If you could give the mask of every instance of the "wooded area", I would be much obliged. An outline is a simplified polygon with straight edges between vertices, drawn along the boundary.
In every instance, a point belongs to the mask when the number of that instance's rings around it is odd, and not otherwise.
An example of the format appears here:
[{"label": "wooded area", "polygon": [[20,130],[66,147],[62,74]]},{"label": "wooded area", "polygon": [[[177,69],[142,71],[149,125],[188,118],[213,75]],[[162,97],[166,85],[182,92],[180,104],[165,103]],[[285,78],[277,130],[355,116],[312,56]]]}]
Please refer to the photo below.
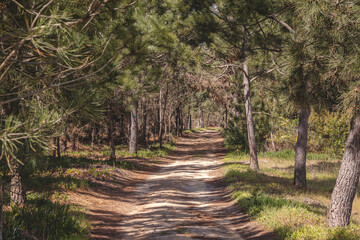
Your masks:
[{"label": "wooded area", "polygon": [[[249,153],[249,171],[261,171],[262,167],[258,159],[258,152],[274,152],[294,148],[293,170],[293,188],[300,192],[308,190],[307,173],[307,152],[328,154],[343,158],[327,211],[327,228],[344,227],[351,225],[352,204],[357,194],[360,172],[360,53],[358,42],[360,38],[360,2],[343,0],[237,0],[157,0],[83,0],[5,0],[0,3],[0,167],[1,195],[0,220],[6,229],[13,223],[3,214],[27,207],[31,198],[27,192],[35,193],[26,183],[29,179],[51,171],[65,162],[64,158],[71,152],[94,151],[100,147],[107,148],[106,162],[115,166],[120,160],[116,147],[127,145],[129,154],[137,156],[139,149],[164,149],[164,144],[194,129],[210,127],[222,127],[226,148]],[[39,235],[31,229],[22,229],[21,236],[25,239],[51,239]]]}]

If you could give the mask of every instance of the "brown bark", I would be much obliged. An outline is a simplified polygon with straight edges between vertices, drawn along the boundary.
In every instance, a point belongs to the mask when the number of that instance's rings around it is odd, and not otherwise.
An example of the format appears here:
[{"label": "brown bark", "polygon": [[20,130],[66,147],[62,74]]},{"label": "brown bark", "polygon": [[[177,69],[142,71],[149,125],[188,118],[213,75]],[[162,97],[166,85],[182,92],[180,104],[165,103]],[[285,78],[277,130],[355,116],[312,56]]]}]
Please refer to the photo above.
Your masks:
[{"label": "brown bark", "polygon": [[225,104],[225,109],[224,113],[225,111],[224,122],[224,126],[226,130],[228,127],[228,109],[226,105]]},{"label": "brown bark", "polygon": [[56,152],[57,154],[56,145],[57,147],[56,141],[56,137],[54,137],[53,140],[53,148],[54,146],[53,154],[53,158],[56,158]]},{"label": "brown bark", "polygon": [[126,127],[124,123],[124,116],[122,113],[120,116],[120,129],[121,143],[127,143],[127,137],[125,136],[126,134]]},{"label": "brown bark", "polygon": [[273,131],[271,131],[270,134],[270,138],[272,149],[272,151],[276,151],[277,150],[276,147],[273,135]]},{"label": "brown bark", "polygon": [[204,127],[203,112],[201,107],[199,107],[199,113],[200,117],[199,122],[200,128],[204,128]]},{"label": "brown bark", "polygon": [[164,98],[164,103],[162,108],[161,104],[162,106],[162,91],[160,88],[159,106],[159,145],[161,149],[162,147],[163,138],[164,124],[164,117],[166,109],[168,95],[168,91],[169,89],[167,85],[166,92]]},{"label": "brown bark", "polygon": [[188,117],[188,129],[191,130],[192,128],[192,117],[190,113],[190,112],[189,110]]},{"label": "brown bark", "polygon": [[351,124],[351,128],[348,136],[341,166],[339,172],[335,186],[332,193],[330,206],[329,207],[327,219],[327,225],[330,227],[342,227],[346,226],[350,224],[350,219],[352,208],[353,201],[355,197],[357,187],[359,182],[360,170],[360,115],[358,112]]},{"label": "brown bark", "polygon": [[142,142],[145,146],[146,148],[147,144],[147,140],[146,138],[147,134],[146,130],[147,132],[147,108],[146,101],[144,98],[143,105],[143,117],[142,134]]},{"label": "brown bark", "polygon": [[95,140],[96,128],[94,123],[91,127],[91,147],[92,151],[94,148],[94,144]]},{"label": "brown bark", "polygon": [[0,181],[1,179],[0,188],[1,186],[0,193],[0,240],[3,240],[2,234],[3,230],[3,224],[2,226],[3,218],[3,209],[4,199],[4,195],[5,187],[4,180],[1,176]]},{"label": "brown bark", "polygon": [[210,122],[210,113],[211,115],[210,111],[207,116],[207,120],[206,127],[209,127],[211,125]]},{"label": "brown bark", "polygon": [[243,27],[244,29],[243,49],[244,59],[245,57],[243,64],[243,76],[244,94],[245,102],[246,116],[247,126],[248,138],[250,153],[250,169],[255,170],[259,170],[258,160],[257,155],[257,150],[255,134],[255,130],[252,109],[250,93],[251,93],[250,87],[250,83],[248,67],[247,60],[247,43],[245,27]]},{"label": "brown bark", "polygon": [[171,123],[172,121],[171,120],[172,116],[169,112],[168,117],[168,133],[171,133]]},{"label": "brown bark", "polygon": [[306,107],[301,107],[299,114],[298,136],[297,141],[295,147],[295,157],[294,180],[294,185],[297,187],[302,188],[306,188],[306,152],[308,132],[308,123],[310,112],[310,110],[305,106]]},{"label": "brown bark", "polygon": [[73,124],[73,127],[71,131],[71,137],[70,135],[71,139],[71,143],[72,151],[76,151],[77,148],[76,143],[77,136],[76,135],[76,128]]},{"label": "brown bark", "polygon": [[183,132],[184,126],[184,119],[183,114],[181,108],[180,110],[179,116],[180,120],[179,118],[180,124],[180,135],[181,137]]},{"label": "brown bark", "polygon": [[17,205],[22,206],[25,204],[26,200],[26,194],[24,190],[22,180],[20,171],[20,167],[19,163],[15,160],[13,160],[12,163],[11,183],[10,190],[10,199],[12,203]]},{"label": "brown bark", "polygon": [[109,160],[111,161],[115,161],[116,159],[115,149],[114,136],[114,127],[113,114],[113,110],[112,105],[113,104],[109,103],[108,116],[108,136],[109,140],[110,148],[111,151]]},{"label": "brown bark", "polygon": [[60,137],[56,137],[56,144],[57,158],[61,158],[61,150]]},{"label": "brown bark", "polygon": [[76,137],[76,151],[79,151],[80,149],[80,136],[77,132]]},{"label": "brown bark", "polygon": [[129,148],[129,152],[135,154],[137,153],[137,134],[138,130],[137,111],[137,106],[135,105],[131,111],[131,122],[130,133]]},{"label": "brown bark", "polygon": [[181,116],[181,112],[180,107],[179,105],[176,109],[175,123],[176,131],[176,136],[180,136],[182,129]]}]

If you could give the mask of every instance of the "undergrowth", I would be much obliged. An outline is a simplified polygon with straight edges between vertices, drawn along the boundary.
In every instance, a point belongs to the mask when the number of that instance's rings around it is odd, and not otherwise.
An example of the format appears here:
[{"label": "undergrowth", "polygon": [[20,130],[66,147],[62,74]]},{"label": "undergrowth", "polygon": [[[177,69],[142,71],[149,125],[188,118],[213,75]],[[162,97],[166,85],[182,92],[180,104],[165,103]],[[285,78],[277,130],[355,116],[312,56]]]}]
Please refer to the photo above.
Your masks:
[{"label": "undergrowth", "polygon": [[346,228],[339,228],[331,229],[326,227],[326,216],[332,190],[335,183],[339,167],[339,163],[333,155],[310,153],[308,156],[308,164],[307,171],[308,187],[307,191],[295,189],[292,184],[293,172],[294,150],[286,150],[279,152],[269,152],[259,153],[259,163],[261,171],[257,172],[249,170],[248,163],[250,156],[242,151],[234,150],[228,152],[225,158],[224,168],[226,179],[230,187],[233,191],[233,196],[236,200],[241,208],[245,211],[254,219],[259,222],[271,231],[276,232],[280,239],[286,239],[293,240],[297,239],[332,240],[351,240],[360,239],[359,234],[360,233],[359,220],[355,213],[360,212],[359,204],[359,196],[356,197],[354,204],[352,223],[350,227]]},{"label": "undergrowth", "polygon": [[58,201],[51,201],[49,195],[43,194],[28,194],[27,199],[27,203],[25,207],[13,206],[8,211],[4,211],[4,221],[3,238],[9,240],[15,240],[22,239],[26,240],[35,239],[60,240],[80,240],[88,238],[90,228],[90,224],[85,215],[78,207],[69,205],[63,204]]},{"label": "undergrowth", "polygon": [[[175,141],[169,141],[163,144],[162,148],[160,148],[158,143],[153,144],[147,148],[139,148],[137,154],[133,154],[128,151],[128,147],[126,145],[122,145],[116,146],[115,153],[117,157],[134,157],[149,158],[164,157],[168,155],[172,151],[175,149]],[[93,150],[92,151],[88,150],[84,151],[69,151],[65,154],[72,157],[85,157],[104,156],[105,158],[109,158],[111,153],[110,149],[107,146],[106,148]],[[126,162],[122,162],[122,166],[120,163],[119,167],[128,168],[132,169],[132,167],[127,165]]]},{"label": "undergrowth", "polygon": [[110,152],[108,148],[91,151],[87,150],[79,152],[74,151],[70,151],[60,158],[56,158],[49,156],[43,157],[39,157],[29,162],[23,177],[25,187],[30,193],[27,194],[27,201],[25,206],[20,207],[16,205],[11,206],[9,196],[6,196],[4,204],[4,226],[3,233],[4,239],[11,240],[16,240],[21,239],[28,240],[32,239],[61,240],[79,240],[88,239],[90,227],[90,224],[84,213],[85,210],[73,205],[67,204],[71,202],[67,194],[70,191],[75,191],[95,186],[98,180],[104,180],[113,179],[118,172],[118,168],[133,170],[137,166],[129,159],[120,159],[124,157],[155,158],[166,156],[175,149],[175,142],[167,141],[161,149],[158,144],[154,144],[146,148],[139,149],[138,153],[134,155],[129,153],[126,146],[116,146],[116,154],[118,159],[114,161],[107,160],[110,154]]}]

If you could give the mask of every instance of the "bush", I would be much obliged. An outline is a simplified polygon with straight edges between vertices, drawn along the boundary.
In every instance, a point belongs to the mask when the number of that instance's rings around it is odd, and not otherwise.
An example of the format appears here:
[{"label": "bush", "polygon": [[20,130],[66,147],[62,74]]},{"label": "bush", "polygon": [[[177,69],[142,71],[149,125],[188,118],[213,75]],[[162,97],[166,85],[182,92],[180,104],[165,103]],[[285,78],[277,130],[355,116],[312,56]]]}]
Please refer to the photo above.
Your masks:
[{"label": "bush", "polygon": [[248,142],[246,126],[237,124],[233,121],[229,121],[229,128],[224,130],[225,139],[224,144],[229,148],[245,150],[247,150]]}]

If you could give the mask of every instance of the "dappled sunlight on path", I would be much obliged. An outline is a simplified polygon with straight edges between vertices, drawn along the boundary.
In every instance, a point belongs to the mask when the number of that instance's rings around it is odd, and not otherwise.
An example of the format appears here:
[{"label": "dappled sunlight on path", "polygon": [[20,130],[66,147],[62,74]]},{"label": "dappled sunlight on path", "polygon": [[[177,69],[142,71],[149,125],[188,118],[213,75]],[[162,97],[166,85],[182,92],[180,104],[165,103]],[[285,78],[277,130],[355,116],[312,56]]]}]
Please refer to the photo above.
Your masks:
[{"label": "dappled sunlight on path", "polygon": [[241,213],[235,203],[230,198],[230,193],[226,191],[222,177],[222,159],[225,155],[225,150],[222,145],[223,139],[217,131],[205,131],[207,132],[196,133],[180,139],[177,145],[177,149],[164,159],[159,170],[153,173],[144,181],[135,185],[131,192],[121,197],[126,205],[125,209],[118,206],[123,204],[120,200],[116,205],[108,206],[109,210],[98,213],[100,225],[96,226],[92,239],[273,239],[270,235],[254,225],[245,214]]}]

